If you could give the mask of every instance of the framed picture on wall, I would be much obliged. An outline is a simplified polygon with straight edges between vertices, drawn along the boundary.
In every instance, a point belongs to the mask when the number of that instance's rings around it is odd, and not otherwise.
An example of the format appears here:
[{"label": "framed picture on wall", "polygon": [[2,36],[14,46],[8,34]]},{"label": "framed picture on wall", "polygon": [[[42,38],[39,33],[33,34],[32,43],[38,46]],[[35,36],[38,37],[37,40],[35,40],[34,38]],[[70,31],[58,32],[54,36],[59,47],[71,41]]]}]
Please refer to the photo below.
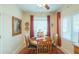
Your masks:
[{"label": "framed picture on wall", "polygon": [[20,34],[21,34],[22,30],[21,26],[22,22],[23,21],[19,19],[19,18],[12,16],[12,36],[14,36]]}]

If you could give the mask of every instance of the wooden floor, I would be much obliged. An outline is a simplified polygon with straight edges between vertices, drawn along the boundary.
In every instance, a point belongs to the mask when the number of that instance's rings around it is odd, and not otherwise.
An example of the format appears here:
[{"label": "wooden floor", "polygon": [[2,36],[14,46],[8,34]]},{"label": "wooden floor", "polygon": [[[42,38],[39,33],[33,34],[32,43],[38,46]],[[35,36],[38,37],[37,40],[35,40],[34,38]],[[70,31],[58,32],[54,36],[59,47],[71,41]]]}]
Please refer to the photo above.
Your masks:
[{"label": "wooden floor", "polygon": [[[53,50],[49,53],[46,54],[64,54],[64,52],[57,48],[53,48],[55,49],[51,49]],[[31,49],[30,52],[28,49],[24,48],[18,53],[21,54],[32,54],[30,53]],[[34,52],[33,54],[35,54]]]}]

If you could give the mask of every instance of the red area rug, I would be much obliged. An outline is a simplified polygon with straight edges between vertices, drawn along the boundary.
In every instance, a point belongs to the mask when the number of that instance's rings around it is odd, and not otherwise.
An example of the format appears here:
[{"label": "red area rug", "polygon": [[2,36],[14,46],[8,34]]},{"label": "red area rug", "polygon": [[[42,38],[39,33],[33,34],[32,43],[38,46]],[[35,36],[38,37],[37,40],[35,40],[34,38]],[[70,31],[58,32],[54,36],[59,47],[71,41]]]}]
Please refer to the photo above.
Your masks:
[{"label": "red area rug", "polygon": [[[49,53],[46,54],[64,54],[64,52],[57,48],[53,48],[51,52]],[[30,52],[32,51],[30,50],[29,50],[25,48],[23,49],[18,53],[21,54],[32,54]],[[33,54],[35,54],[34,52]]]}]

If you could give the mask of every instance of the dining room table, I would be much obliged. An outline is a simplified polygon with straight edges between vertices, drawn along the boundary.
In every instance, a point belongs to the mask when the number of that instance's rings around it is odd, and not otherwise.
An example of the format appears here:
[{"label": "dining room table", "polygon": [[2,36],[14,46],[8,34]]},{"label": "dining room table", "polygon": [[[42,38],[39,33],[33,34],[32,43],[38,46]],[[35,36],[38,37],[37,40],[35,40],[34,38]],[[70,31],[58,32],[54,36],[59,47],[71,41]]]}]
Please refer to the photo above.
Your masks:
[{"label": "dining room table", "polygon": [[31,40],[31,44],[38,47],[36,49],[37,51],[37,53],[50,53],[52,49],[52,41],[50,37],[45,37],[47,38],[32,38]]}]

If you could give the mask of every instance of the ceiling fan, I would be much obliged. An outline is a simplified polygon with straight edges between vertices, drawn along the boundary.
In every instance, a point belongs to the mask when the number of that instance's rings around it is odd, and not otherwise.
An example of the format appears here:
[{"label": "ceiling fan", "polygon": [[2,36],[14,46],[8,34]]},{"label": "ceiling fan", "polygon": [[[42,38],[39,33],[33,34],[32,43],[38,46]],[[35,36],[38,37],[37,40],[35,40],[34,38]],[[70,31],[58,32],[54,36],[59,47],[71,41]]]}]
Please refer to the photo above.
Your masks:
[{"label": "ceiling fan", "polygon": [[51,8],[47,5],[49,4],[39,4],[41,5],[37,5],[44,8],[48,10]]},{"label": "ceiling fan", "polygon": [[51,8],[47,5],[49,4],[45,4],[44,7],[48,10]]}]

